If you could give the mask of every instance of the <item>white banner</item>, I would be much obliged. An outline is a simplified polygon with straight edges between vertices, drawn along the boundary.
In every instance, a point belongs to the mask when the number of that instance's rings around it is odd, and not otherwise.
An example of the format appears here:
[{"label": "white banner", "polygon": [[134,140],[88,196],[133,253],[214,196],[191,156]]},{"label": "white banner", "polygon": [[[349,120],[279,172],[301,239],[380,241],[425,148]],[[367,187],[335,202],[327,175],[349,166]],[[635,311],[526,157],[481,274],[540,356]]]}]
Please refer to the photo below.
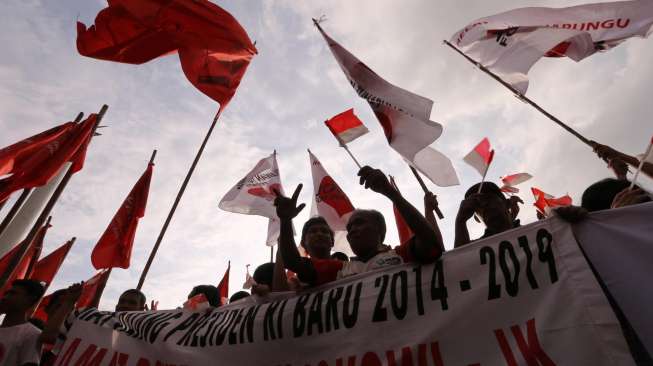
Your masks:
[{"label": "white banner", "polygon": [[447,252],[438,263],[423,266],[401,265],[355,276],[298,294],[281,294],[265,303],[255,296],[221,308],[196,313],[180,310],[121,313],[101,312],[91,309],[78,313],[70,327],[56,365],[75,365],[79,364],[141,366],[172,365],[366,366],[529,365],[634,365],[617,321],[578,246],[569,225],[553,218]]}]

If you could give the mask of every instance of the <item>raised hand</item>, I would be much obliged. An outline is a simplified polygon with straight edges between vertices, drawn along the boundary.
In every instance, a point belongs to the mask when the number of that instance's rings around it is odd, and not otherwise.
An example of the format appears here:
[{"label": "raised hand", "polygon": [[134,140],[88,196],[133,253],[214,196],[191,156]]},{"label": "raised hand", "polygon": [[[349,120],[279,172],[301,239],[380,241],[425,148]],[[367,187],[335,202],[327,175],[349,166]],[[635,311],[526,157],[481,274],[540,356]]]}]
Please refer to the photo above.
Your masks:
[{"label": "raised hand", "polygon": [[424,198],[424,205],[426,210],[429,210],[433,211],[438,205],[437,196],[431,192],[429,191],[425,193]]},{"label": "raised hand", "polygon": [[278,217],[283,220],[291,220],[299,214],[303,209],[306,205],[303,203],[297,206],[297,200],[303,186],[302,184],[299,184],[295,190],[291,198],[286,197],[281,194],[277,189],[273,189],[276,195],[274,202]]},{"label": "raised hand", "polygon": [[511,218],[514,220],[516,219],[520,210],[519,203],[524,204],[523,200],[519,197],[515,195],[513,195],[508,199],[509,203],[509,209],[511,214]]},{"label": "raised hand", "polygon": [[459,209],[456,220],[461,222],[465,222],[471,218],[474,214],[476,210],[479,206],[479,200],[480,194],[474,194],[461,201]]},{"label": "raised hand", "polygon": [[368,166],[365,166],[357,173],[360,178],[360,184],[366,188],[389,197],[397,191],[394,188],[391,184],[387,177],[382,171],[378,169],[374,169]]}]

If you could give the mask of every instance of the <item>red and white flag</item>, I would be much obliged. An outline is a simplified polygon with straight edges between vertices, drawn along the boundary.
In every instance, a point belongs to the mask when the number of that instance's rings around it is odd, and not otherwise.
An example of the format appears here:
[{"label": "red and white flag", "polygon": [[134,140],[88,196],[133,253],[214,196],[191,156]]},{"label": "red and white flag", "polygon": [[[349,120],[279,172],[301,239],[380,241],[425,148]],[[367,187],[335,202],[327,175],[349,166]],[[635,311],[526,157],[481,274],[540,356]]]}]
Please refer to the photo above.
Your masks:
[{"label": "red and white flag", "polygon": [[459,184],[458,178],[451,162],[446,156],[429,146],[441,136],[443,128],[440,124],[429,120],[433,103],[431,100],[398,87],[383,79],[347,50],[332,39],[316,24],[319,30],[325,39],[333,55],[350,83],[360,97],[367,100],[382,126],[389,145],[407,161],[437,185],[442,186],[450,186]]},{"label": "red and white flag", "polygon": [[324,122],[331,132],[342,145],[346,144],[369,132],[367,128],[355,114],[353,108],[350,109],[339,114]]},{"label": "red and white flag", "polygon": [[650,34],[653,23],[653,1],[619,1],[612,2],[582,5],[564,8],[552,8],[536,7],[520,8],[475,20],[452,36],[450,42],[476,61],[487,67],[524,95],[528,87],[528,71],[541,57],[569,57],[575,61],[579,61],[599,51],[609,50],[632,36],[646,37]]},{"label": "red and white flag", "polygon": [[484,138],[474,149],[463,158],[463,160],[478,171],[480,175],[484,178],[491,163],[493,159],[494,154],[494,150],[490,149],[490,144],[488,138]]},{"label": "red and white flag", "polygon": [[276,153],[259,161],[256,166],[227,193],[220,201],[219,206],[222,210],[243,214],[264,216],[269,218],[267,245],[271,246],[275,245],[280,231],[280,227],[276,212],[276,208],[273,203],[276,197],[275,190],[282,194],[284,194],[279,171],[276,159]]},{"label": "red and white flag", "polygon": [[110,268],[117,267],[126,269],[129,268],[134,239],[139,220],[144,217],[154,165],[153,163],[149,163],[145,171],[139,179],[123,202],[94,248],[91,257],[92,264],[97,269]]},{"label": "red and white flag", "polygon": [[230,265],[230,260],[228,263],[228,267],[223,276],[217,287],[218,291],[220,297],[221,305],[225,305],[228,303],[229,297],[229,287]]},{"label": "red and white flag", "polygon": [[211,306],[203,292],[192,297],[186,301],[183,305],[183,309],[193,312],[198,312],[206,310],[210,308]]},{"label": "red and white flag", "polygon": [[531,189],[535,199],[534,205],[540,213],[544,214],[545,216],[549,214],[550,210],[559,207],[568,206],[572,204],[572,198],[568,195],[557,198],[540,190],[540,189],[533,187]]},{"label": "red and white flag", "polygon": [[524,182],[532,178],[532,175],[525,173],[518,173],[502,177],[501,178],[503,185],[501,188],[501,192],[512,193],[519,193],[519,189],[515,187],[515,186]]},{"label": "red and white flag", "polygon": [[315,209],[313,211],[325,219],[333,231],[346,231],[346,224],[349,218],[354,211],[354,207],[347,196],[333,179],[326,171],[319,160],[308,150],[311,167],[314,191],[314,201]]}]

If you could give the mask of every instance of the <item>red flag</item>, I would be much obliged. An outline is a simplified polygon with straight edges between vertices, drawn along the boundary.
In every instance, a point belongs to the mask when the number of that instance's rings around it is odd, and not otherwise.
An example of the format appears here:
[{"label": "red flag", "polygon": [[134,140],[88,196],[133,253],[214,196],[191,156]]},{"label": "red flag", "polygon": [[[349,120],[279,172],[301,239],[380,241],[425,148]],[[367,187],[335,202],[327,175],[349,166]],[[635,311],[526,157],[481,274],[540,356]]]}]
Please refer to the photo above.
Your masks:
[{"label": "red flag", "polygon": [[67,122],[20,141],[4,148],[0,149],[0,176],[11,173],[13,170],[15,161],[20,156],[29,156],[29,154],[55,139],[75,125],[73,122]]},{"label": "red flag", "polygon": [[525,173],[518,173],[502,177],[501,178],[503,185],[501,188],[501,192],[514,193],[518,193],[519,189],[515,187],[515,186],[524,182],[532,178],[532,175]]},{"label": "red flag", "polygon": [[243,28],[231,14],[207,0],[184,1],[178,0],[114,0],[109,2],[109,6],[100,12],[95,21],[95,25],[88,28],[82,23],[78,23],[78,32],[77,45],[79,53],[85,56],[124,63],[140,64],[164,55],[178,51],[183,70],[189,81],[203,93],[220,103],[222,109],[227,104],[233,95],[252,57],[257,51]]},{"label": "red flag", "polygon": [[352,108],[337,115],[326,121],[325,124],[340,143],[344,144],[348,143],[361,136],[369,132],[369,131],[359,118],[354,113],[353,107]]},{"label": "red flag", "polygon": [[570,196],[566,195],[558,198],[554,198],[553,196],[546,193],[534,187],[531,188],[531,189],[536,201],[535,201],[534,205],[542,214],[546,214],[552,209],[557,207],[568,206],[572,204],[572,200]]},{"label": "red flag", "polygon": [[84,148],[91,137],[97,118],[97,114],[91,114],[84,122],[77,124],[24,158],[16,160],[13,170],[14,174],[7,178],[0,180],[0,202],[6,200],[10,194],[18,190],[42,186],[48,183],[58,172],[67,161],[74,160],[73,172],[79,171],[83,164],[80,160],[85,156],[80,147]]},{"label": "red flag", "polygon": [[88,307],[97,307],[109,277],[111,270],[104,270],[99,272],[83,284],[81,294],[75,306],[78,309]]},{"label": "red flag", "polygon": [[52,294],[51,294],[42,298],[32,316],[32,317],[40,320],[44,322],[47,322],[48,316],[46,312],[45,313],[45,308],[47,307],[51,300],[52,296]]},{"label": "red flag", "polygon": [[229,283],[230,263],[230,260],[228,263],[228,267],[223,276],[217,287],[219,293],[221,304],[222,305],[226,305],[228,301],[229,295],[229,291],[228,287]]},{"label": "red flag", "polygon": [[52,281],[66,257],[73,243],[72,239],[57,249],[38,261],[30,277],[32,279],[44,282],[49,286],[52,282]]},{"label": "red flag", "polygon": [[[414,234],[407,224],[395,205],[393,205],[393,210],[398,231],[399,239],[401,244],[408,242],[414,235]],[[398,192],[399,190],[395,182],[393,177],[390,177],[391,184]]]},{"label": "red flag", "polygon": [[[42,249],[44,238],[48,228],[52,225],[46,224],[40,228],[36,235],[31,242],[23,257],[11,274],[3,288],[0,289],[0,298],[11,285],[14,280],[20,279],[29,278],[34,268]],[[0,274],[10,269],[8,267],[13,258],[17,255],[21,248],[26,243],[24,241],[14,247],[13,249],[0,259]]]},{"label": "red flag", "polygon": [[145,171],[131,190],[93,250],[91,258],[93,265],[96,269],[119,267],[125,269],[129,267],[134,238],[139,219],[144,216],[154,164],[150,163]]},{"label": "red flag", "polygon": [[494,150],[490,150],[490,144],[488,139],[484,138],[470,153],[465,156],[463,160],[474,168],[484,177],[486,172],[490,164],[493,159],[494,154]]}]

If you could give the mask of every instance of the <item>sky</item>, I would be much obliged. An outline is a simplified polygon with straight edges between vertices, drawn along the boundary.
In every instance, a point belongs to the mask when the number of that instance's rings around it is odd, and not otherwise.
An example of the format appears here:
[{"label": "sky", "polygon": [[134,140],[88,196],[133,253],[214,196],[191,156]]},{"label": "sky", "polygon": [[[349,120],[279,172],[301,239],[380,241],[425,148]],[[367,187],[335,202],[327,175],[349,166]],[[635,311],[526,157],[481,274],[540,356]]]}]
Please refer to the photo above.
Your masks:
[{"label": "sky", "polygon": [[[521,186],[524,203],[519,216],[523,224],[535,221],[531,185],[557,196],[569,193],[577,205],[586,186],[613,174],[588,148],[441,43],[472,20],[522,6],[560,7],[583,4],[579,1],[419,0],[299,1],[281,0],[216,2],[240,21],[259,50],[233,99],[221,117],[161,245],[143,289],[149,299],[159,300],[161,309],[180,306],[194,285],[218,283],[231,260],[230,293],[242,288],[247,263],[254,267],[269,260],[270,250],[265,246],[267,218],[225,212],[218,208],[219,199],[261,159],[276,150],[282,182],[288,193],[299,183],[305,184],[299,200],[310,204],[312,189],[308,147],[358,208],[379,208],[388,223],[387,244],[398,244],[391,204],[387,199],[358,185],[357,168],[321,122],[351,107],[372,132],[349,144],[353,154],[362,162],[394,176],[404,196],[421,210],[424,194],[400,156],[388,147],[379,124],[365,101],[356,96],[310,19],[325,15],[324,30],[387,81],[435,101],[431,119],[444,125],[444,134],[432,145],[452,159],[462,185],[445,188],[426,183],[438,197],[445,219],[439,222],[448,249],[453,246],[454,219],[465,190],[481,177],[461,159],[485,136],[497,152],[487,178],[497,183],[500,176],[524,171],[535,177]],[[138,226],[130,268],[113,270],[99,308],[112,310],[121,292],[135,286],[160,229],[218,105],[193,87],[184,76],[176,54],[135,66],[80,57],[75,48],[76,20],[89,24],[106,4],[105,0],[10,0],[0,2],[0,131],[0,147],[72,119],[81,111],[90,114],[109,104],[101,135],[92,141],[84,169],[72,178],[53,211],[52,227],[46,236],[44,254],[51,251],[73,236],[78,238],[49,291],[92,277],[94,273],[89,254],[132,186],[143,172],[153,149],[158,149],[146,214]],[[653,42],[645,39],[633,39],[608,52],[597,54],[578,63],[568,59],[544,59],[531,69],[528,96],[587,137],[630,154],[642,153],[653,132],[650,116],[650,90],[653,77]],[[469,220],[471,237],[481,236],[482,226]],[[294,221],[299,229],[310,213],[308,207]],[[644,176],[640,183],[650,190],[653,182]],[[11,200],[0,213],[5,216]]]}]

